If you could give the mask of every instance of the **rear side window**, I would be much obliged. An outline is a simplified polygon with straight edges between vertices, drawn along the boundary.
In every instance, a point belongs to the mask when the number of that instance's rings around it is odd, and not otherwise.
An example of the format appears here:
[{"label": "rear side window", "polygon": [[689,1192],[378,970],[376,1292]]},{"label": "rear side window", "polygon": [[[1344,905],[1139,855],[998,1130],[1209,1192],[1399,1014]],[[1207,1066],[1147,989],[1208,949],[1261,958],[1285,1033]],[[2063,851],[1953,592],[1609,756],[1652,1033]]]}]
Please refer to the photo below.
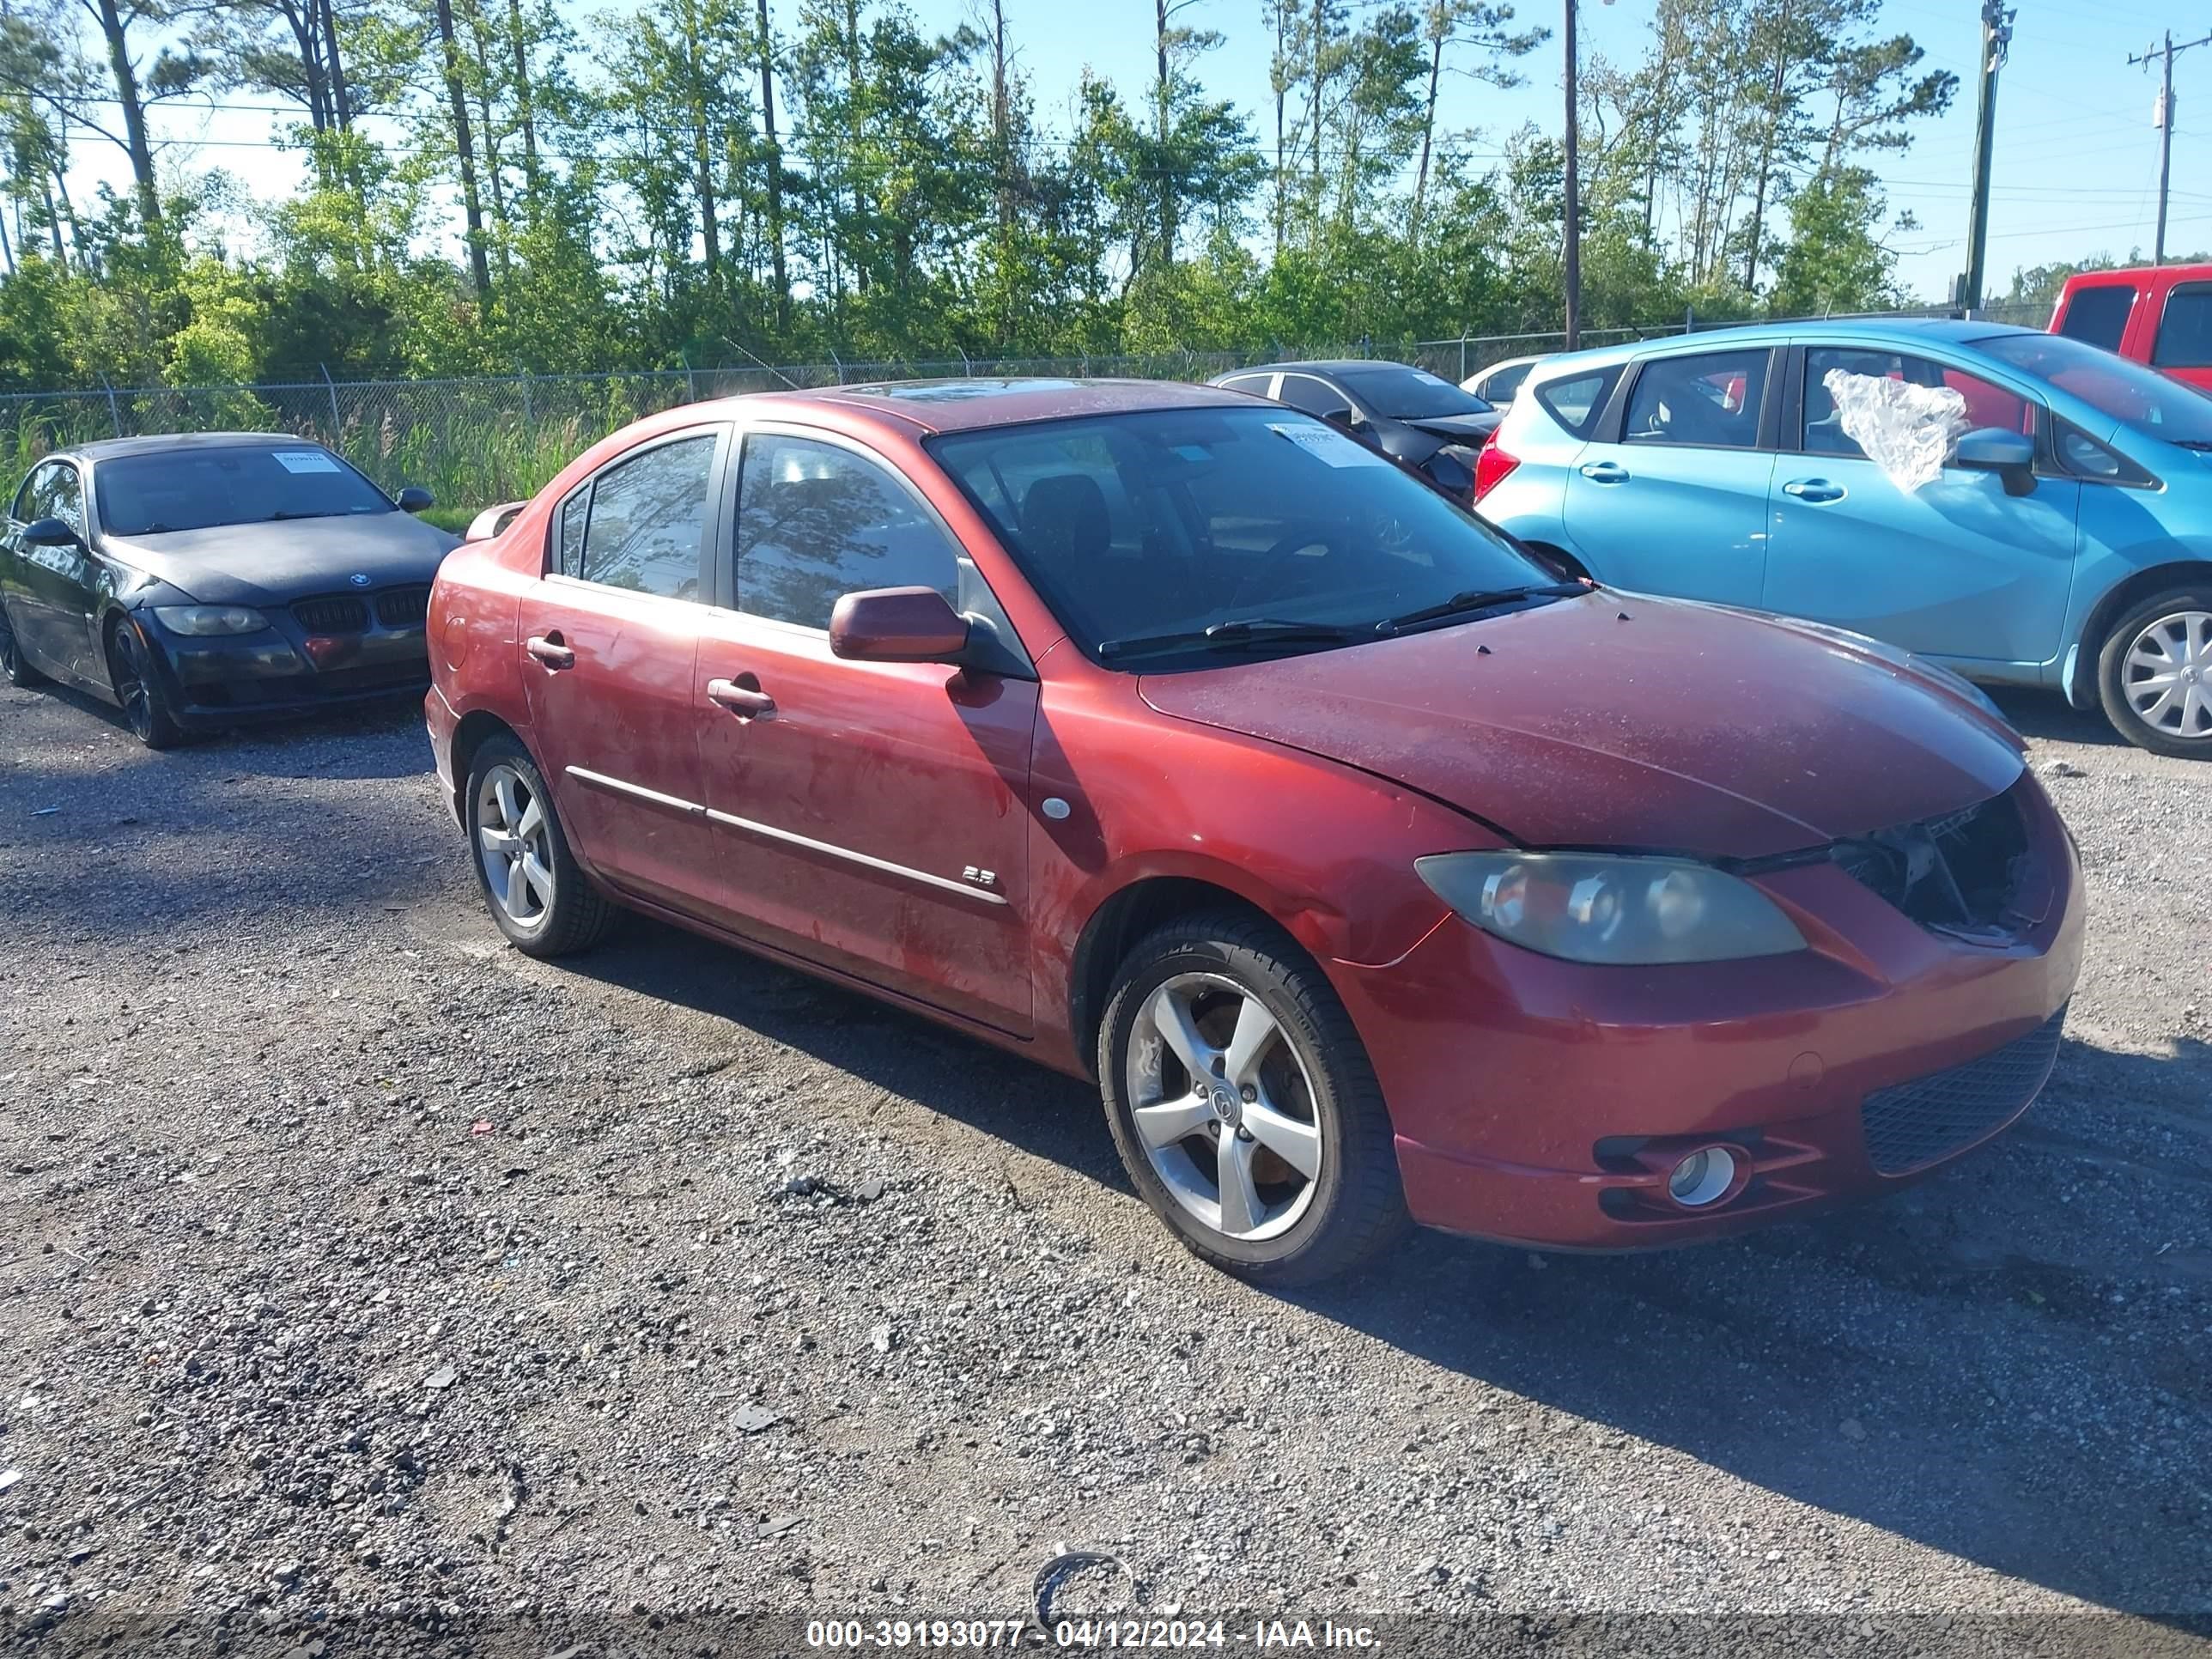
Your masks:
[{"label": "rear side window", "polygon": [[1597,369],[1543,383],[1533,391],[1535,400],[1556,422],[1577,437],[1588,438],[1620,374],[1618,367]]},{"label": "rear side window", "polygon": [[559,526],[560,533],[558,573],[580,578],[583,573],[583,551],[591,488],[588,483],[572,493],[562,505]]},{"label": "rear side window", "polygon": [[585,580],[615,587],[695,602],[700,598],[701,554],[709,511],[714,462],[719,439],[713,434],[706,434],[659,445],[615,464],[596,476],[591,492],[580,574]]},{"label": "rear side window", "polygon": [[1220,382],[1223,388],[1264,397],[1267,394],[1269,384],[1273,377],[1267,374],[1257,374],[1234,377]]},{"label": "rear side window", "polygon": [[1735,448],[1755,448],[1770,354],[1764,349],[1705,353],[1652,360],[1643,365],[1632,387],[1623,441]]},{"label": "rear side window", "polygon": [[2128,319],[2136,298],[2136,289],[2124,283],[2079,287],[2067,302],[2058,333],[2117,353],[2120,347]]},{"label": "rear side window", "polygon": [[2179,285],[2168,295],[2152,359],[2154,365],[2161,368],[2212,368],[2212,282]]},{"label": "rear side window", "polygon": [[1509,402],[1514,398],[1533,365],[1523,364],[1498,372],[1481,383],[1477,390],[1479,395],[1494,403]]}]

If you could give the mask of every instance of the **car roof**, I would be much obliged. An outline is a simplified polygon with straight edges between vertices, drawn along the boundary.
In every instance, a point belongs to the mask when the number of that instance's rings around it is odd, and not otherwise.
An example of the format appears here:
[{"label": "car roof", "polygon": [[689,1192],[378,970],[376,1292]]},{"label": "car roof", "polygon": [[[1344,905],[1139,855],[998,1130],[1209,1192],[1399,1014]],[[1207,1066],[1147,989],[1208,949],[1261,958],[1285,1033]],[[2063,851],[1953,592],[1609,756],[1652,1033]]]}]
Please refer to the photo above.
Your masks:
[{"label": "car roof", "polygon": [[216,432],[209,433],[154,434],[102,440],[72,447],[66,453],[88,460],[95,461],[151,453],[256,446],[311,444],[319,448],[324,447],[313,440],[281,433]]},{"label": "car roof", "polygon": [[2144,283],[2201,280],[2212,274],[2212,262],[2169,264],[2162,266],[2133,266],[2076,272],[2066,279],[2065,289],[2122,283]]},{"label": "car roof", "polygon": [[1177,381],[1036,378],[1013,379],[942,379],[751,394],[722,402],[748,414],[830,406],[892,419],[921,433],[935,434],[1080,416],[1196,407],[1247,406],[1246,396],[1206,386]]},{"label": "car roof", "polygon": [[2002,336],[2035,334],[2039,331],[2000,323],[1944,317],[1838,318],[1717,325],[1687,334],[1674,334],[1545,357],[1547,384],[1557,377],[1553,371],[1579,365],[1606,365],[1687,350],[1721,350],[1734,346],[1774,346],[1814,336],[1825,338],[1856,339],[1905,348],[1917,343],[1969,344]]},{"label": "car roof", "polygon": [[1418,369],[1419,366],[1402,362],[1391,359],[1360,359],[1316,360],[1261,364],[1226,372],[1235,375],[1274,373],[1306,373],[1322,374],[1336,374],[1376,369]]}]

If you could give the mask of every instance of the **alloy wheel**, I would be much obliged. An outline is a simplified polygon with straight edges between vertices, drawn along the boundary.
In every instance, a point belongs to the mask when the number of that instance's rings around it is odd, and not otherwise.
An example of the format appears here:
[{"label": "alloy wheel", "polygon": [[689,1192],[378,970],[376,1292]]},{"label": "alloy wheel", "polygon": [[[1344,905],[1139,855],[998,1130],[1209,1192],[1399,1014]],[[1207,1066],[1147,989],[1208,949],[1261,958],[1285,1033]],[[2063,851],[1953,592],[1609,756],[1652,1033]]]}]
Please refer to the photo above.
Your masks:
[{"label": "alloy wheel", "polygon": [[2121,665],[2122,685],[2130,708],[2145,726],[2170,738],[2195,740],[2212,739],[2212,612],[2191,609],[2160,617],[2143,626],[2131,643]]},{"label": "alloy wheel", "polygon": [[116,627],[112,662],[115,691],[131,729],[143,740],[150,742],[155,724],[151,681],[152,672],[145,646],[133,628],[126,623]]},{"label": "alloy wheel", "polygon": [[1254,1242],[1279,1237],[1304,1216],[1316,1193],[1324,1153],[1317,1095],[1304,1059],[1275,1015],[1253,993],[1224,974],[1194,972],[1176,975],[1151,993],[1138,1012],[1126,1052],[1126,1087],[1134,1127],[1152,1169],[1176,1203],[1206,1227],[1230,1237]]},{"label": "alloy wheel", "polygon": [[487,769],[479,784],[477,799],[477,835],[483,872],[492,899],[512,921],[526,929],[541,924],[555,901],[555,884],[547,818],[529,780],[510,764],[500,763]]}]

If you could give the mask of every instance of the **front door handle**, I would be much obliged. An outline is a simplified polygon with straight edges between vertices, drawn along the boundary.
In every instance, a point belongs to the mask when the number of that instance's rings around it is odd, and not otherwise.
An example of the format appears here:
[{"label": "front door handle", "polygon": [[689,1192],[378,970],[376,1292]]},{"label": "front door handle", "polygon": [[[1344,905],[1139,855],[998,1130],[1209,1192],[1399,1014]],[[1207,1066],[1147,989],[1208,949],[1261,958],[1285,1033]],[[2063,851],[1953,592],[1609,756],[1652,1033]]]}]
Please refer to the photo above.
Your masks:
[{"label": "front door handle", "polygon": [[[750,684],[728,679],[716,678],[707,683],[706,696],[709,701],[747,720],[772,715],[776,708],[773,698],[758,689],[757,681]],[[741,676],[741,681],[752,681],[753,676]]]},{"label": "front door handle", "polygon": [[1785,495],[1808,503],[1818,504],[1830,503],[1844,499],[1848,492],[1844,487],[1823,478],[1814,477],[1792,480],[1784,483],[1782,489]]},{"label": "front door handle", "polygon": [[1626,469],[1616,462],[1608,460],[1588,464],[1579,468],[1582,475],[1595,483],[1610,484],[1627,482],[1631,476]]},{"label": "front door handle", "polygon": [[528,654],[550,671],[558,672],[574,667],[576,659],[574,650],[566,647],[557,631],[544,636],[532,636],[525,645]]}]

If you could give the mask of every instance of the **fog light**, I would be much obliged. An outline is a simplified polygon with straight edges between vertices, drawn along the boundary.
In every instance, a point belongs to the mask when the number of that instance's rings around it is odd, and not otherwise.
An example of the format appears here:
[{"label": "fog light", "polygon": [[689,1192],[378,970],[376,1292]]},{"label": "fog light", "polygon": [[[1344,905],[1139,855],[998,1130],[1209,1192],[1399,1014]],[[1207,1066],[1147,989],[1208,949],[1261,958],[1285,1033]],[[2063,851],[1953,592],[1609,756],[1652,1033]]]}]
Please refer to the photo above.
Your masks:
[{"label": "fog light", "polygon": [[1720,1200],[1735,1184],[1736,1160],[1731,1152],[1720,1146],[1700,1149],[1681,1159],[1670,1173],[1668,1184],[1670,1198],[1685,1208],[1702,1207]]}]

